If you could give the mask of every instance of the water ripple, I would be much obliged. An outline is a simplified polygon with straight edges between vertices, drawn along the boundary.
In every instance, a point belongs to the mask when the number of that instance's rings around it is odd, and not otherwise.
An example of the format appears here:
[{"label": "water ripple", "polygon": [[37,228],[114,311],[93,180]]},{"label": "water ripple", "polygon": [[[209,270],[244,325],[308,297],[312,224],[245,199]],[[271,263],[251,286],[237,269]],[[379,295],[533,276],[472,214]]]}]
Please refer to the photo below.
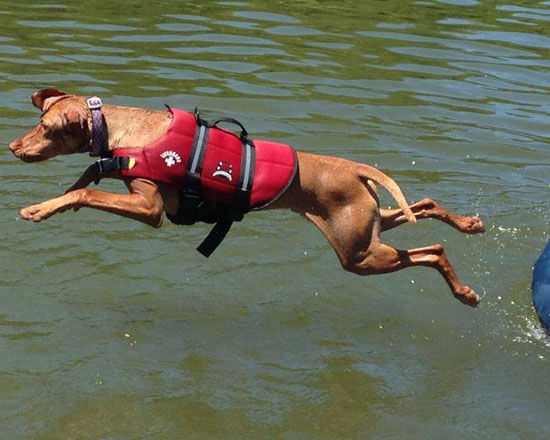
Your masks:
[{"label": "water ripple", "polygon": [[[441,438],[441,420],[446,420],[443,437],[536,438],[533,421],[547,419],[548,398],[540,390],[547,375],[547,342],[532,310],[529,293],[531,265],[547,238],[550,221],[548,151],[550,116],[548,67],[550,2],[506,2],[495,5],[470,0],[357,2],[353,0],[314,2],[204,2],[184,10],[179,2],[145,3],[134,11],[121,2],[42,4],[4,3],[0,12],[5,30],[0,38],[0,132],[5,148],[0,152],[3,247],[0,281],[0,342],[6,354],[0,361],[0,426],[6,438],[139,437],[203,438],[231,436],[237,423],[245,437],[356,438],[405,437],[414,431],[422,438]],[[485,295],[476,312],[458,305],[436,271],[409,270],[379,277],[360,278],[345,273],[323,235],[297,215],[285,212],[257,212],[235,226],[216,254],[207,261],[193,250],[211,229],[204,225],[155,229],[106,213],[87,209],[60,214],[34,225],[17,217],[19,208],[61,194],[92,161],[86,155],[60,157],[39,165],[15,161],[5,146],[36,123],[40,112],[29,103],[32,92],[47,85],[83,95],[100,94],[107,103],[155,108],[167,104],[189,109],[199,105],[207,118],[229,115],[241,120],[255,137],[281,141],[313,153],[335,155],[376,165],[395,178],[410,201],[428,196],[461,213],[481,213],[488,229],[484,236],[466,237],[433,220],[386,234],[394,245],[414,248],[441,241],[462,278]],[[124,193],[122,183],[104,181],[97,189]],[[394,203],[384,191],[379,191],[383,207]],[[456,402],[466,403],[457,419]]]}]

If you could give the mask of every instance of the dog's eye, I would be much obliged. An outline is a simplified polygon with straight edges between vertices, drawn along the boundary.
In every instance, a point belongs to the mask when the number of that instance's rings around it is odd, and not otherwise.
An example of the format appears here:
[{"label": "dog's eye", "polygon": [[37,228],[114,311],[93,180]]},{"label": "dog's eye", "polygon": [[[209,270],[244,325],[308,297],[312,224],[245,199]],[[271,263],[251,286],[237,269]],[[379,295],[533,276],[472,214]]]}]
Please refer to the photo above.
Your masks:
[{"label": "dog's eye", "polygon": [[43,129],[44,134],[46,137],[50,136],[53,132],[52,128],[48,125],[41,121],[40,124],[42,131]]}]

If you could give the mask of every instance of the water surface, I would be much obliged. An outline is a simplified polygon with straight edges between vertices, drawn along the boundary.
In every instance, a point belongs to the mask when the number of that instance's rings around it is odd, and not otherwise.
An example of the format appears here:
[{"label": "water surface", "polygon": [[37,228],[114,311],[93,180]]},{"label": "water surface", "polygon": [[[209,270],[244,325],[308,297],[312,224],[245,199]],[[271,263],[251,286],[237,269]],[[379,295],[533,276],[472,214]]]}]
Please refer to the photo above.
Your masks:
[{"label": "water surface", "polygon": [[[548,148],[550,139],[550,3],[534,1],[345,1],[127,2],[0,2],[0,67],[0,171],[2,175],[0,218],[4,242],[0,255],[0,438],[25,439],[88,438],[92,439],[255,438],[308,439],[547,439],[550,434],[549,339],[543,335],[531,305],[529,286],[533,262],[547,241],[550,221]],[[61,194],[91,161],[87,156],[65,157],[30,165],[15,160],[6,148],[9,141],[29,130],[39,116],[28,100],[32,92],[47,85],[82,95],[97,94],[110,103],[162,109],[164,103],[189,109],[199,105],[207,118],[227,114],[244,122],[254,136],[289,143],[302,150],[375,164],[396,179],[410,201],[430,196],[457,212],[481,214],[488,230],[483,236],[466,237],[432,220],[385,234],[385,241],[402,248],[442,242],[462,279],[483,295],[483,303],[474,311],[455,300],[436,271],[419,268],[385,276],[363,278],[344,273],[321,233],[292,212],[255,212],[235,228],[209,261],[194,250],[208,230],[208,226],[151,228],[90,209],[59,215],[37,225],[17,219],[18,208]],[[125,191],[118,182],[101,182],[108,191]],[[381,193],[385,206],[393,201]]]}]

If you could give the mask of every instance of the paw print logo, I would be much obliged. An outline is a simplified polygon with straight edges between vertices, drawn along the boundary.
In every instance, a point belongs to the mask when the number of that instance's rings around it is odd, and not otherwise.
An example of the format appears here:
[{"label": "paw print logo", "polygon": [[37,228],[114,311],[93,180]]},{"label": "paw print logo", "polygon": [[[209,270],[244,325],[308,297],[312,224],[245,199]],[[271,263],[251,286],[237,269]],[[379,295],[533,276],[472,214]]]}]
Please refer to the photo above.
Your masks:
[{"label": "paw print logo", "polygon": [[160,154],[160,157],[163,158],[167,167],[170,167],[176,164],[181,162],[181,158],[179,154],[174,151],[170,150],[167,150]]},{"label": "paw print logo", "polygon": [[216,177],[218,176],[226,178],[231,183],[232,179],[233,166],[227,162],[221,161],[219,161],[219,162],[216,169],[211,176]]}]

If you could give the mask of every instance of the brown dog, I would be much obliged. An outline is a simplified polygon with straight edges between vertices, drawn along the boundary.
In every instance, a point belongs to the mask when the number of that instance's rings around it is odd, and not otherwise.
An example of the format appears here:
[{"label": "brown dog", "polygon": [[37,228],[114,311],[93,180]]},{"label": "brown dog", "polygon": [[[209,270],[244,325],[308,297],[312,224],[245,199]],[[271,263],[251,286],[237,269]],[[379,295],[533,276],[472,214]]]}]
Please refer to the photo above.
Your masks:
[{"label": "brown dog", "polygon": [[[379,233],[407,222],[415,223],[417,219],[434,218],[442,221],[465,233],[472,234],[484,232],[483,223],[479,217],[464,217],[448,211],[429,198],[408,206],[396,182],[375,168],[343,159],[298,152],[298,172],[289,188],[269,209],[284,208],[293,210],[314,223],[328,239],[345,270],[362,275],[388,273],[412,266],[429,266],[438,270],[457,299],[474,307],[481,299],[472,289],[460,282],[441,245],[437,244],[418,249],[398,250],[381,243]],[[142,178],[124,179],[130,194],[112,194],[84,187],[93,179],[84,176],[63,195],[22,209],[19,213],[23,219],[39,222],[59,212],[88,206],[127,217],[158,227],[162,226],[164,210],[171,215],[178,211],[179,196],[178,189]],[[9,147],[15,156],[26,162],[41,161],[58,155],[88,152],[91,145],[91,116],[84,97],[69,95],[54,89],[43,89],[33,94],[31,102],[43,112],[39,124],[30,132],[21,138],[12,142]],[[145,147],[163,135],[171,123],[172,114],[168,112],[115,106],[103,106],[103,113],[109,132],[108,145],[110,151],[123,146]],[[400,209],[390,210],[380,209],[373,181],[387,189],[398,203]]]}]

